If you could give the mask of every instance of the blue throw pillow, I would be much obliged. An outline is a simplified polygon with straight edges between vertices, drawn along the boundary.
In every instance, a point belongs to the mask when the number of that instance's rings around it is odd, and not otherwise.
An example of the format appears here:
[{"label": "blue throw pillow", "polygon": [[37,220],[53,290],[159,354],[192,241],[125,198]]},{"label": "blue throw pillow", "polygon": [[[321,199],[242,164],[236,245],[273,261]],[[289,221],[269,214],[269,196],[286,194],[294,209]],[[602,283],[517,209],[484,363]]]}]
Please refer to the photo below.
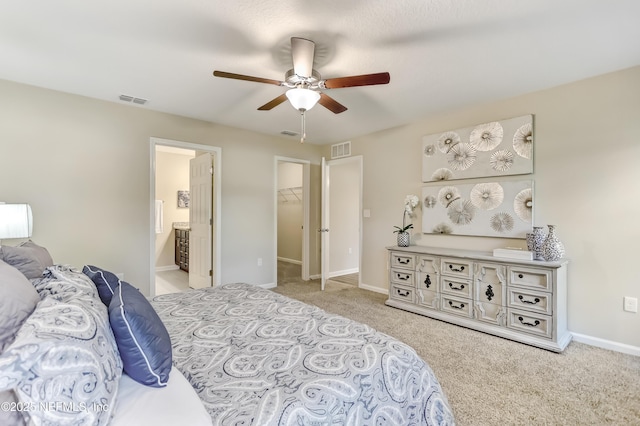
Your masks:
[{"label": "blue throw pillow", "polygon": [[172,352],[171,341],[166,328],[149,302],[140,291],[122,280],[117,288],[109,306],[109,319],[123,363],[123,369],[134,380],[142,384],[153,387],[163,387],[167,384],[172,366]]},{"label": "blue throw pillow", "polygon": [[89,277],[93,281],[97,288],[99,296],[102,302],[108,307],[114,294],[116,289],[120,283],[119,278],[113,273],[92,265],[85,265],[82,272]]}]

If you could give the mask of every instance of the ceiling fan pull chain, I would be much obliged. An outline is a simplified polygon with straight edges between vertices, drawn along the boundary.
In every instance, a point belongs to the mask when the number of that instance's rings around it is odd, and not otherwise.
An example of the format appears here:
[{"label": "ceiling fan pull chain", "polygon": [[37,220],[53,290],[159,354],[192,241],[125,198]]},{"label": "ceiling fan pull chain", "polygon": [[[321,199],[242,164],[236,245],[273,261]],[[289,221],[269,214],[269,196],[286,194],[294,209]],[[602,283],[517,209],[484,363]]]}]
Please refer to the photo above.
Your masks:
[{"label": "ceiling fan pull chain", "polygon": [[301,109],[301,128],[302,126],[301,138],[300,143],[304,143],[305,139],[306,139],[305,118],[305,110],[303,109]]}]

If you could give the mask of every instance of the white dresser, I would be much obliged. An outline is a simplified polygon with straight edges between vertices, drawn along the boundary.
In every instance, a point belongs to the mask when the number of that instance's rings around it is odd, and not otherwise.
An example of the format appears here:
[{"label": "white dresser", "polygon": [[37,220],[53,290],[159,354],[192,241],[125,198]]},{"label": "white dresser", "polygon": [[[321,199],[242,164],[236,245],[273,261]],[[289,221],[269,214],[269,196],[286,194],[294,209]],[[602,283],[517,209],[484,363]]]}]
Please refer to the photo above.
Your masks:
[{"label": "white dresser", "polygon": [[519,260],[494,257],[491,253],[417,246],[405,247],[389,247],[389,298],[385,303],[390,306],[538,347],[558,352],[563,351],[573,337],[567,329],[567,259],[552,262]]}]

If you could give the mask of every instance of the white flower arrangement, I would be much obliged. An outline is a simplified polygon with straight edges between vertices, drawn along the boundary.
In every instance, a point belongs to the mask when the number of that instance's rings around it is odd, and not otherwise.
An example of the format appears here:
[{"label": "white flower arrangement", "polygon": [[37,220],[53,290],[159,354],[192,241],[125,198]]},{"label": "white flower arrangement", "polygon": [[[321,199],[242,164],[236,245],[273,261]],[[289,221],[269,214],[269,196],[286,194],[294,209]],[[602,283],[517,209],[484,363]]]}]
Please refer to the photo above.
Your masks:
[{"label": "white flower arrangement", "polygon": [[410,229],[413,229],[413,223],[406,225],[406,217],[408,214],[410,218],[413,213],[415,208],[419,205],[420,201],[416,195],[407,195],[404,200],[403,223],[403,227],[394,226],[395,230],[394,233],[403,233]]}]

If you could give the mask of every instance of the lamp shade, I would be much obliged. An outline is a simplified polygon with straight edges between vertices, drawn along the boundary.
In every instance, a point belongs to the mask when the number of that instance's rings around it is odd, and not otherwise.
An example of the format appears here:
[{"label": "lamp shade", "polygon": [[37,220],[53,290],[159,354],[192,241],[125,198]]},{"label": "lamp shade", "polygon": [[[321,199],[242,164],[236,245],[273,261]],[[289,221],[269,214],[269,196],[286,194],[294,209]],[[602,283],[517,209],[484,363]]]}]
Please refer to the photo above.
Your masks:
[{"label": "lamp shade", "polygon": [[31,237],[32,233],[32,212],[29,204],[0,204],[0,239],[27,238]]},{"label": "lamp shade", "polygon": [[299,88],[295,88],[287,91],[286,94],[287,98],[295,109],[300,110],[308,111],[317,103],[320,98],[320,94],[317,92],[309,89]]}]

